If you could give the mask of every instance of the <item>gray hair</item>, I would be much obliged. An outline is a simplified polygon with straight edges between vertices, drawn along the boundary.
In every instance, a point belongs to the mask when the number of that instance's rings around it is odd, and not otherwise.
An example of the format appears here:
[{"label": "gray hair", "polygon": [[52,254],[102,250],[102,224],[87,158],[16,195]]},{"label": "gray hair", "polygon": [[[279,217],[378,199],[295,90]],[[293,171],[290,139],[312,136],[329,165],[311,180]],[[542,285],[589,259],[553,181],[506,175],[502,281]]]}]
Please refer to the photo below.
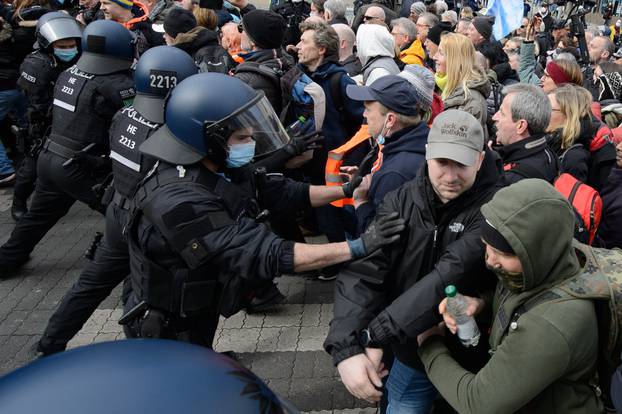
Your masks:
[{"label": "gray hair", "polygon": [[413,13],[413,12],[417,14],[417,15],[421,15],[427,11],[426,5],[422,2],[421,1],[417,1],[412,4],[410,8],[410,12]]},{"label": "gray hair", "polygon": [[443,0],[437,0],[435,3],[436,14],[441,15],[444,13],[448,10],[448,6],[446,2]]},{"label": "gray hair", "polygon": [[518,83],[506,87],[501,91],[505,97],[513,93],[513,99],[511,105],[511,114],[513,122],[522,119],[527,121],[529,133],[533,135],[544,133],[549,124],[552,109],[548,97],[540,87],[530,84]]},{"label": "gray hair", "polygon": [[593,37],[597,37],[602,36],[602,33],[597,27],[593,26],[590,25],[585,31],[591,33]]},{"label": "gray hair", "polygon": [[346,10],[346,6],[344,0],[325,0],[324,7],[325,11],[329,11],[333,19],[338,18],[345,17]]},{"label": "gray hair", "polygon": [[408,37],[411,42],[416,39],[417,33],[417,28],[415,23],[411,20],[402,16],[401,18],[395,19],[391,21],[391,27],[394,28],[398,25],[403,30]]},{"label": "gray hair", "polygon": [[453,10],[449,10],[441,14],[441,20],[448,21],[452,26],[456,26],[458,21],[458,17],[457,13]]},{"label": "gray hair", "polygon": [[419,15],[419,18],[423,18],[430,27],[430,28],[438,24],[440,22],[439,21],[438,17],[434,14],[429,12],[422,13],[424,14]]},{"label": "gray hair", "polygon": [[564,52],[556,55],[554,60],[562,60],[569,61],[575,63],[577,63],[575,56],[568,52]]},{"label": "gray hair", "polygon": [[615,45],[611,39],[607,36],[600,36],[601,39],[603,39],[603,50],[608,52],[610,57],[614,56],[613,55],[616,51]]}]

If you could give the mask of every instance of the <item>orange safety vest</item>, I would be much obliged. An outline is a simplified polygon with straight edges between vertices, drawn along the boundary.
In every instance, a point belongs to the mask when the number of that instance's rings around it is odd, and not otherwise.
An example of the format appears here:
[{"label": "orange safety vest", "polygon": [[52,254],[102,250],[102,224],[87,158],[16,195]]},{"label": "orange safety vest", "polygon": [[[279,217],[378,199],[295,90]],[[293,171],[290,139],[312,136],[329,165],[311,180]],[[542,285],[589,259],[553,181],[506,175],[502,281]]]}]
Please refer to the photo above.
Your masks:
[{"label": "orange safety vest", "polygon": [[[343,183],[340,173],[340,167],[342,166],[345,155],[368,140],[370,136],[368,129],[368,125],[364,124],[353,137],[340,147],[329,151],[325,168],[325,178],[327,186],[341,186]],[[353,205],[354,203],[353,198],[345,198],[331,202],[331,204],[336,207],[343,207],[346,205]]]}]

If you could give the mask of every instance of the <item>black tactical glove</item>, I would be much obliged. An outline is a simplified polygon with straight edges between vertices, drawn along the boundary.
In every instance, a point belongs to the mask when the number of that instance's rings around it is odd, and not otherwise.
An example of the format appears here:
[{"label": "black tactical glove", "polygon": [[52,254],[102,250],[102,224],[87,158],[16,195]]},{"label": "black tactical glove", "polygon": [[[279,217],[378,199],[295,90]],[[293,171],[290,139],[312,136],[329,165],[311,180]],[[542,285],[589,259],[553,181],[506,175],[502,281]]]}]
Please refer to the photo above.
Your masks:
[{"label": "black tactical glove", "polygon": [[284,148],[287,153],[293,157],[303,154],[306,151],[316,149],[320,149],[321,147],[320,141],[324,140],[324,138],[320,131],[315,131],[299,136],[294,136],[291,140]]},{"label": "black tactical glove", "polygon": [[400,239],[400,234],[405,228],[405,220],[399,217],[398,212],[393,212],[376,219],[358,239],[347,241],[353,258],[358,258],[366,256],[384,246],[395,242]]},{"label": "black tactical glove", "polygon": [[108,157],[104,157],[92,155],[82,151],[76,153],[73,157],[73,163],[79,166],[84,170],[90,172],[96,172],[108,169],[110,164],[110,160]]},{"label": "black tactical glove", "polygon": [[363,179],[360,175],[356,175],[352,177],[352,179],[348,182],[343,184],[342,187],[344,193],[344,197],[347,198],[351,198],[353,197],[353,193],[355,190],[361,183]]}]

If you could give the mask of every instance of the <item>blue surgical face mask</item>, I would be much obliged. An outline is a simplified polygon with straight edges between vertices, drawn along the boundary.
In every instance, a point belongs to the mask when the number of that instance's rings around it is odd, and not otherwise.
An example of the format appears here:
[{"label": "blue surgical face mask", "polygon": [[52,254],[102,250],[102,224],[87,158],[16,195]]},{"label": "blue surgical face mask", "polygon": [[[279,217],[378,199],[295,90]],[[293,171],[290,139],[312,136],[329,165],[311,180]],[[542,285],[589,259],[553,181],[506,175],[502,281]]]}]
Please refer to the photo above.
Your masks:
[{"label": "blue surgical face mask", "polygon": [[250,143],[231,145],[229,148],[229,153],[226,162],[227,167],[232,168],[238,168],[250,163],[253,158],[255,154],[255,148],[256,144],[255,141],[248,142]]},{"label": "blue surgical face mask", "polygon": [[[388,120],[388,114],[385,118],[382,129],[381,129],[380,133],[376,138],[376,142],[380,145],[384,145],[384,144],[386,140],[386,136],[382,134],[386,126],[386,124]],[[387,136],[390,132],[390,128],[387,132]]]},{"label": "blue surgical face mask", "polygon": [[57,58],[64,62],[69,62],[75,58],[78,54],[78,51],[77,47],[76,47],[68,49],[64,49],[54,48],[54,53]]}]

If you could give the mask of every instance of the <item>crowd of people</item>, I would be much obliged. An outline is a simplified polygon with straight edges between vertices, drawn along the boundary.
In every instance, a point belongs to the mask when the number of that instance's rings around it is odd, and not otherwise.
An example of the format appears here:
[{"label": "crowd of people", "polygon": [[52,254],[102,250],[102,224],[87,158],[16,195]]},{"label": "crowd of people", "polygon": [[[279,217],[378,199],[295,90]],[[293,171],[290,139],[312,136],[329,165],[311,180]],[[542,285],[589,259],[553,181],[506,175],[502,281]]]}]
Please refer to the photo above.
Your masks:
[{"label": "crowd of people", "polygon": [[[62,351],[112,289],[123,282],[124,330],[128,338],[170,338],[211,347],[219,317],[274,308],[284,299],[273,279],[284,274],[299,274],[335,283],[334,313],[325,345],[348,392],[391,413],[461,412],[596,413],[618,402],[621,384],[608,384],[620,355],[610,355],[608,370],[603,370],[602,344],[618,338],[604,338],[598,301],[610,299],[595,289],[594,274],[620,278],[622,238],[622,58],[620,19],[612,14],[604,26],[580,26],[553,3],[526,4],[522,24],[502,39],[493,38],[494,19],[475,1],[405,1],[399,10],[390,0],[354,2],[354,19],[347,21],[345,0],[274,0],[265,11],[244,0],[78,0],[13,0],[0,7],[0,187],[13,186],[12,216],[17,225],[0,249],[0,278],[16,277],[38,243],[78,200],[106,217],[105,228],[93,243],[90,261],[62,300],[36,347],[41,357]],[[475,348],[464,347],[456,337],[456,320],[448,311],[444,291],[451,284],[467,297],[469,315],[475,316],[483,338]],[[306,244],[306,235],[324,235],[329,243]]]}]

